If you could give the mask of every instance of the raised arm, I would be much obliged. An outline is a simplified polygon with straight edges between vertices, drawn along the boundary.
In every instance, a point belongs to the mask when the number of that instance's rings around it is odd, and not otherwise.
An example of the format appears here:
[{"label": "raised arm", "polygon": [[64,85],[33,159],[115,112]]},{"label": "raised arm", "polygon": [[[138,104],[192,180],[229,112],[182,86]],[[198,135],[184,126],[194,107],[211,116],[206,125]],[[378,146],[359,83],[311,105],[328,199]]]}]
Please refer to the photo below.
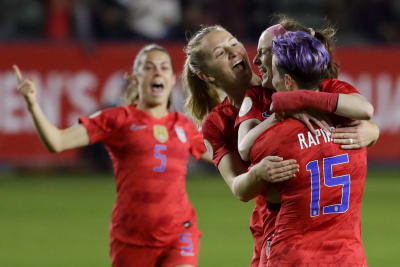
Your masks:
[{"label": "raised arm", "polygon": [[13,66],[18,80],[18,90],[24,97],[30,114],[33,120],[35,127],[40,138],[46,147],[51,152],[60,152],[69,149],[85,146],[89,144],[89,137],[85,127],[83,125],[79,124],[63,130],[59,129],[49,121],[39,105],[36,96],[36,88],[32,78],[26,79],[24,80],[18,67],[15,65]]},{"label": "raised arm", "polygon": [[234,196],[238,198],[239,200],[247,202],[266,190],[268,182],[272,183],[281,182],[293,178],[298,171],[299,167],[295,160],[284,160],[280,157],[272,156],[267,157],[255,165],[248,171],[239,158],[239,156],[228,152],[219,162],[218,169],[220,173],[231,190]]}]

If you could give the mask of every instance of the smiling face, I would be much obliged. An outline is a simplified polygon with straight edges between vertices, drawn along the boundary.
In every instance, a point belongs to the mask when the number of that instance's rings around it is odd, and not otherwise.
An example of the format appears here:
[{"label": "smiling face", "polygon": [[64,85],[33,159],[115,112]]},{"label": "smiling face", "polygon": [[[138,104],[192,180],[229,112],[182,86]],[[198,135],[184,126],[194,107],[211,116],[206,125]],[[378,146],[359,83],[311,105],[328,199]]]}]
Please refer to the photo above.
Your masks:
[{"label": "smiling face", "polygon": [[285,91],[289,91],[287,87],[286,88],[285,77],[287,75],[282,75],[279,71],[277,67],[278,62],[278,58],[274,55],[272,57],[271,76],[272,74],[271,81],[271,82],[276,91],[281,91],[279,92]]},{"label": "smiling face", "polygon": [[212,83],[221,88],[229,95],[230,88],[243,88],[244,91],[250,84],[252,73],[247,52],[242,43],[241,43],[227,31],[218,29],[207,34],[202,41],[200,49],[204,55],[205,61],[205,69],[202,74],[202,79]]},{"label": "smiling face", "polygon": [[167,105],[172,88],[176,81],[171,61],[170,56],[164,52],[157,50],[153,50],[143,54],[140,59],[140,64],[137,70],[134,74],[137,82],[139,94],[139,103],[144,103],[149,106]]},{"label": "smiling face", "polygon": [[257,50],[257,54],[252,62],[259,68],[259,71],[262,75],[262,86],[271,88],[273,86],[272,83],[272,49],[271,51],[272,45],[272,39],[274,38],[274,34],[266,29],[262,34],[259,40]]}]

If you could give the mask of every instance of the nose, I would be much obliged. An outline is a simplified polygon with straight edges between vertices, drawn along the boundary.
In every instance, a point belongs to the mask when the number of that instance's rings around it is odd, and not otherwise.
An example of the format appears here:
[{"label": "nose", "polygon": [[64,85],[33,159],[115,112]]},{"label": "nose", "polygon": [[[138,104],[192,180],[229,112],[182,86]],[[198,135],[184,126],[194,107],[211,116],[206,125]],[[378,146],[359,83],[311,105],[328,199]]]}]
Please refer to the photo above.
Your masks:
[{"label": "nose", "polygon": [[154,75],[157,76],[159,76],[161,72],[161,71],[160,67],[156,67],[154,71]]},{"label": "nose", "polygon": [[254,57],[253,62],[254,64],[258,66],[258,64],[259,66],[261,62],[260,61],[259,55],[258,54]]},{"label": "nose", "polygon": [[229,48],[228,46],[227,51],[229,54],[229,59],[233,59],[237,57],[238,57],[238,53],[234,48],[230,47]]}]

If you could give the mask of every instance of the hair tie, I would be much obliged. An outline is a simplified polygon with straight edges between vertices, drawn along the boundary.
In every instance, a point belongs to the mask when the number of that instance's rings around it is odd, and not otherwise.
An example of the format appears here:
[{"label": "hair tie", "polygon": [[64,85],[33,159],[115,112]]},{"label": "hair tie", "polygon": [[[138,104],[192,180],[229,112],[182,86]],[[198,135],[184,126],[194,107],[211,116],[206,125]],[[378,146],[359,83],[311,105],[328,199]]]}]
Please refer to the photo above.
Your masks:
[{"label": "hair tie", "polygon": [[280,24],[276,24],[272,26],[271,26],[265,30],[268,31],[266,32],[272,33],[274,37],[278,35],[282,35],[286,33],[286,29]]}]

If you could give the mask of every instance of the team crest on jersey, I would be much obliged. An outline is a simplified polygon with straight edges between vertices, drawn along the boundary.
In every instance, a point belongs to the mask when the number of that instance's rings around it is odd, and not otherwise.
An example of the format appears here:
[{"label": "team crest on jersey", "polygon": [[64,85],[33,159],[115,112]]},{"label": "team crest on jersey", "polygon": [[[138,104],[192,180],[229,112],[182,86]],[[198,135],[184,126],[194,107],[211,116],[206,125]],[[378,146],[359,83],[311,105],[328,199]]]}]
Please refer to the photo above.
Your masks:
[{"label": "team crest on jersey", "polygon": [[169,140],[169,135],[166,127],[162,125],[154,125],[153,128],[153,132],[154,136],[159,142],[163,143]]},{"label": "team crest on jersey", "polygon": [[206,147],[207,151],[210,155],[212,158],[213,156],[213,149],[211,144],[208,140],[204,139],[204,143]]},{"label": "team crest on jersey", "polygon": [[250,110],[252,106],[252,101],[250,97],[245,97],[240,108],[239,112],[239,116],[241,117],[247,114]]},{"label": "team crest on jersey", "polygon": [[177,135],[179,139],[182,143],[186,143],[187,139],[185,132],[183,128],[179,126],[175,126],[175,130]]}]

